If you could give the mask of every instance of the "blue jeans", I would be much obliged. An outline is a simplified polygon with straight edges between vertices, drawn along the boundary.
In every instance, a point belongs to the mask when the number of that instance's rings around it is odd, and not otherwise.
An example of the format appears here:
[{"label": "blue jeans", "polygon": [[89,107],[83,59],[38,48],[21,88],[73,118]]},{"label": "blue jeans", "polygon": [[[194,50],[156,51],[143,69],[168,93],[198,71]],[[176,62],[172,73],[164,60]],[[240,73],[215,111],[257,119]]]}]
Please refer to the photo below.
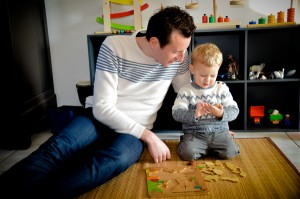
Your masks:
[{"label": "blue jeans", "polygon": [[98,122],[93,117],[83,116],[77,116],[60,132],[52,136],[35,151],[0,176],[0,187],[1,193],[6,192],[11,196],[16,195],[16,197],[43,198],[74,198],[104,183],[123,172],[138,160],[142,153],[144,148],[143,142],[131,135],[117,133]]}]

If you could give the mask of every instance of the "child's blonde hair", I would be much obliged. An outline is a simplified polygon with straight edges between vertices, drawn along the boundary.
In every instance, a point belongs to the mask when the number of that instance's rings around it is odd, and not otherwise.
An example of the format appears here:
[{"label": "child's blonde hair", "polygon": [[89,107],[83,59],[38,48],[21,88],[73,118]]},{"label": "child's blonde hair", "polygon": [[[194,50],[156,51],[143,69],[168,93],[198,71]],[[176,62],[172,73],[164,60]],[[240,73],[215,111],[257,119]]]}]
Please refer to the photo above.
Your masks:
[{"label": "child's blonde hair", "polygon": [[211,43],[205,43],[197,46],[197,47],[193,49],[191,57],[191,64],[193,64],[193,65],[197,63],[203,64],[207,66],[216,66],[220,67],[223,61],[223,56],[220,50],[215,44]]}]

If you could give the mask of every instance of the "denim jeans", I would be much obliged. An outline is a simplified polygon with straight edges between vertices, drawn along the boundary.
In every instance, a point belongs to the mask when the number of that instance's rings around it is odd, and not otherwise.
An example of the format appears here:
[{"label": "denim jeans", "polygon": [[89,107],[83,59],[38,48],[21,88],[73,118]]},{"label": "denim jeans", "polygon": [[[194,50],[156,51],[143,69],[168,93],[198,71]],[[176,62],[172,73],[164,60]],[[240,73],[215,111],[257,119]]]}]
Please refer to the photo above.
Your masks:
[{"label": "denim jeans", "polygon": [[98,122],[92,117],[82,115],[75,118],[60,132],[52,136],[35,151],[12,167],[0,176],[0,187],[1,193],[8,193],[11,198],[15,198],[28,196],[30,198],[64,198],[64,199],[77,197],[104,183],[123,172],[138,160],[143,151],[144,145],[140,140],[133,136],[126,134],[117,133]]}]

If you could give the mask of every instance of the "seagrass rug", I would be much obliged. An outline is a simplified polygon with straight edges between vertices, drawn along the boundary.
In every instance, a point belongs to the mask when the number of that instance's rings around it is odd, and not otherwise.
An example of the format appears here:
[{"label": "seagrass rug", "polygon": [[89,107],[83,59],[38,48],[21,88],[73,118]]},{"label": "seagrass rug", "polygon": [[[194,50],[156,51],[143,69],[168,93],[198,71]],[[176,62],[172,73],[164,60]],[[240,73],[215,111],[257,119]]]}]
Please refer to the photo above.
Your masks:
[{"label": "seagrass rug", "polygon": [[[149,198],[192,199],[261,199],[300,199],[300,174],[297,170],[273,142],[270,138],[264,138],[239,138],[235,140],[240,146],[240,155],[233,159],[225,160],[221,160],[211,157],[206,157],[200,160],[195,161],[193,165],[198,168],[201,172],[207,188],[208,194],[191,195],[187,193],[186,195],[174,196],[150,197],[148,193],[146,176],[145,172],[146,168],[153,167],[162,167],[166,168],[183,167],[189,167],[190,163],[186,161],[182,161],[177,155],[176,150],[178,140],[165,140],[171,151],[172,158],[166,162],[154,164],[148,150],[145,150],[138,163],[133,165],[123,173],[104,184],[77,198],[80,199],[141,199]],[[217,162],[222,164],[221,174],[217,175],[212,175],[203,170],[203,165],[215,164]],[[238,168],[239,172],[235,172],[231,167]],[[215,178],[206,178],[211,176],[215,176]]]}]

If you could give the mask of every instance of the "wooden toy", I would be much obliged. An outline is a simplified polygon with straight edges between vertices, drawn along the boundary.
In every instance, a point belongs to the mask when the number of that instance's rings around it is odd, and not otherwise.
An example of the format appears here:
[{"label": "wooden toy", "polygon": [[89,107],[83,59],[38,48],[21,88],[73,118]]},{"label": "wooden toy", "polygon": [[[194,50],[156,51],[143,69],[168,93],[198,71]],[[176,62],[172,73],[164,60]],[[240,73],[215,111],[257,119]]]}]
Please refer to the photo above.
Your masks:
[{"label": "wooden toy", "polygon": [[185,5],[185,8],[188,9],[195,9],[199,8],[199,5],[198,0],[197,1],[189,0],[188,0]]},{"label": "wooden toy", "polygon": [[250,106],[250,117],[253,118],[255,124],[260,124],[260,119],[264,117],[264,106]]},{"label": "wooden toy", "polygon": [[293,8],[293,0],[291,0],[290,7],[287,11],[287,22],[294,22],[295,10],[295,8]]},{"label": "wooden toy", "polygon": [[208,194],[208,189],[199,169],[195,167],[186,166],[188,167],[176,167],[172,168],[160,167],[150,167],[146,168],[147,187],[148,197],[161,197],[176,196],[199,195]]},{"label": "wooden toy", "polygon": [[[112,29],[124,30],[124,31],[128,30],[133,31],[142,28],[142,26],[141,11],[149,7],[149,5],[147,4],[140,5],[142,4],[142,0],[102,0],[103,4],[102,3],[103,11],[102,17],[97,17],[96,20],[99,23],[104,25],[104,32],[95,32],[98,33],[113,33]],[[126,12],[112,13],[110,12],[111,8],[111,3],[133,5],[133,10],[125,11]],[[134,25],[124,25],[111,22],[111,18],[117,18],[129,16],[134,14]]]},{"label": "wooden toy", "polygon": [[202,17],[202,23],[208,23],[208,18],[206,14],[205,13]]},{"label": "wooden toy", "polygon": [[280,121],[284,119],[283,118],[282,114],[280,114],[278,110],[274,109],[275,110],[271,109],[268,111],[270,114],[270,120],[272,123],[273,124],[279,124]]},{"label": "wooden toy", "polygon": [[267,23],[264,22],[266,21],[261,21],[259,20],[258,24],[248,24],[247,27],[250,28],[262,27],[277,26],[285,26],[296,25],[296,22],[294,21],[295,9],[294,7],[293,9],[293,0],[291,0],[290,8],[288,9],[287,10],[287,22],[284,22],[284,12],[281,11],[277,13],[277,20],[275,20],[275,15],[271,14],[268,17]]}]

